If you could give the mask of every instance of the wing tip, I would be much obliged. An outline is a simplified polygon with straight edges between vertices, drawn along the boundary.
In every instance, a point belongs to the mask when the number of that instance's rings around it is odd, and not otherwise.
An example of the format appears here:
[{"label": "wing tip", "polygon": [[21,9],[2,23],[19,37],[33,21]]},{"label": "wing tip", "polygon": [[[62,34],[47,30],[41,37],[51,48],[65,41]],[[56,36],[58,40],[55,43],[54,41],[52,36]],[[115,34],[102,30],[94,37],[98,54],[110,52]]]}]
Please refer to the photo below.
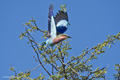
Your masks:
[{"label": "wing tip", "polygon": [[56,25],[60,20],[66,20],[68,23],[68,16],[67,12],[66,12],[59,10],[57,14],[56,14],[54,18],[55,18],[55,21]]},{"label": "wing tip", "polygon": [[49,7],[50,10],[53,10],[53,4],[51,3]]}]

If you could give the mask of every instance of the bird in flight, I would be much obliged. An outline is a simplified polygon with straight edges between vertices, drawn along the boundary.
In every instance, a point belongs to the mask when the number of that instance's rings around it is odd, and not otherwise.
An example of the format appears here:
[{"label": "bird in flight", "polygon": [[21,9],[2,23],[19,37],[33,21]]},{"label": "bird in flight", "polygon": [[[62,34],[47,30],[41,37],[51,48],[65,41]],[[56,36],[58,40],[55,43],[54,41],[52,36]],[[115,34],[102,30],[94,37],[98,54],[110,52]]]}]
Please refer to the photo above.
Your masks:
[{"label": "bird in flight", "polygon": [[59,14],[58,12],[54,18],[53,11],[53,5],[52,3],[49,7],[48,20],[48,35],[47,33],[48,39],[44,42],[44,46],[45,44],[48,45],[53,46],[58,43],[68,38],[72,38],[66,34],[62,34],[67,30],[67,26],[69,25],[68,21],[68,17],[67,12],[61,11],[59,11]]}]

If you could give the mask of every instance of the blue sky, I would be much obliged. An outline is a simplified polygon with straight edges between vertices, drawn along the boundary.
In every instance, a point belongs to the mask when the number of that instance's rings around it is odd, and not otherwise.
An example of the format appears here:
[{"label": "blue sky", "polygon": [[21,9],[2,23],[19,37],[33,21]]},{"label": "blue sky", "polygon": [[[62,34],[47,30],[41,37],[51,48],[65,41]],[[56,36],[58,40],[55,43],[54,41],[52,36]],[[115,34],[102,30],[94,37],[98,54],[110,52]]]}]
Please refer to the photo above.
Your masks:
[{"label": "blue sky", "polygon": [[[17,72],[24,71],[28,69],[32,69],[38,65],[39,64],[34,61],[33,54],[35,57],[35,54],[32,49],[27,43],[27,39],[20,40],[19,37],[20,33],[24,31],[25,27],[21,25],[26,22],[32,18],[32,17],[37,20],[36,22],[40,29],[47,30],[47,26],[48,12],[48,8],[51,3],[53,3],[54,7],[54,14],[60,9],[60,5],[65,4],[67,4],[67,10],[70,24],[71,24],[66,32],[66,34],[70,35],[72,37],[72,41],[69,43],[71,44],[73,49],[71,50],[70,55],[75,56],[80,55],[83,49],[87,48],[86,47],[90,48],[97,45],[99,43],[101,43],[108,38],[105,37],[108,35],[114,35],[120,32],[120,0],[58,0],[8,0],[1,0],[0,3],[0,38],[1,36],[0,43],[1,43],[0,47],[1,51],[0,52],[1,54],[0,59],[1,63],[0,70],[0,80],[7,80],[9,79],[4,77],[6,76],[10,76],[14,74],[10,70],[9,72],[10,64],[15,68]],[[113,80],[113,76],[112,78],[113,73],[116,73],[114,69],[114,64],[120,64],[120,42],[118,42],[109,49],[110,48],[107,48],[106,53],[100,55],[97,60],[92,61],[92,64],[95,66],[92,68],[96,68],[98,66],[102,67],[110,65],[107,71],[108,71],[106,78],[110,78],[110,80]],[[33,78],[37,77],[38,76],[40,72],[46,74],[41,68],[36,69],[38,70],[32,72]],[[42,39],[39,37],[38,35],[38,39]]]}]

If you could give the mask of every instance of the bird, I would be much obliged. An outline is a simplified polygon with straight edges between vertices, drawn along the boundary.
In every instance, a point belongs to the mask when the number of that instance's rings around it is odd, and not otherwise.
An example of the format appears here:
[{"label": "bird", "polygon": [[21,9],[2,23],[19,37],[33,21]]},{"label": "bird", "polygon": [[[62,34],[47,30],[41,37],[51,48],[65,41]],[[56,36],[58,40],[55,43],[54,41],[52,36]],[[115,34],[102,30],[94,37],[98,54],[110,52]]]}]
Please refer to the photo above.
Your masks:
[{"label": "bird", "polygon": [[58,14],[57,12],[57,14],[54,18],[53,11],[53,5],[52,3],[49,7],[48,20],[48,31],[47,36],[48,34],[48,39],[44,42],[43,43],[44,46],[45,44],[48,45],[53,46],[58,43],[68,38],[72,38],[66,34],[62,34],[67,30],[68,21],[68,17],[66,12],[61,11],[60,10]]},{"label": "bird", "polygon": [[[57,36],[58,34],[62,34],[67,30],[67,26],[69,25],[68,19],[68,15],[67,12],[66,12],[59,10],[59,11],[54,18],[54,16],[53,16],[55,21],[56,28],[57,32]],[[50,35],[49,35],[51,27],[50,26],[50,21],[51,17],[49,16],[53,15],[53,4],[52,3],[49,7],[48,21],[48,37],[50,37]]]}]

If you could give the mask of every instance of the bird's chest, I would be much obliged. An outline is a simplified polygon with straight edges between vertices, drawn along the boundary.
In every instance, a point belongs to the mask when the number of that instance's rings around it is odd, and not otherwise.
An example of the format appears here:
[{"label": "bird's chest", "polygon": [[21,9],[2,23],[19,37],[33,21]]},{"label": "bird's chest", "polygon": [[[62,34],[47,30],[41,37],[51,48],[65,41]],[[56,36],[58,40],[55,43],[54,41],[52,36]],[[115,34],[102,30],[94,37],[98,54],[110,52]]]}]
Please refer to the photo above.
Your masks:
[{"label": "bird's chest", "polygon": [[57,37],[53,39],[53,44],[56,44],[66,39],[64,36],[60,36],[62,37]]}]

